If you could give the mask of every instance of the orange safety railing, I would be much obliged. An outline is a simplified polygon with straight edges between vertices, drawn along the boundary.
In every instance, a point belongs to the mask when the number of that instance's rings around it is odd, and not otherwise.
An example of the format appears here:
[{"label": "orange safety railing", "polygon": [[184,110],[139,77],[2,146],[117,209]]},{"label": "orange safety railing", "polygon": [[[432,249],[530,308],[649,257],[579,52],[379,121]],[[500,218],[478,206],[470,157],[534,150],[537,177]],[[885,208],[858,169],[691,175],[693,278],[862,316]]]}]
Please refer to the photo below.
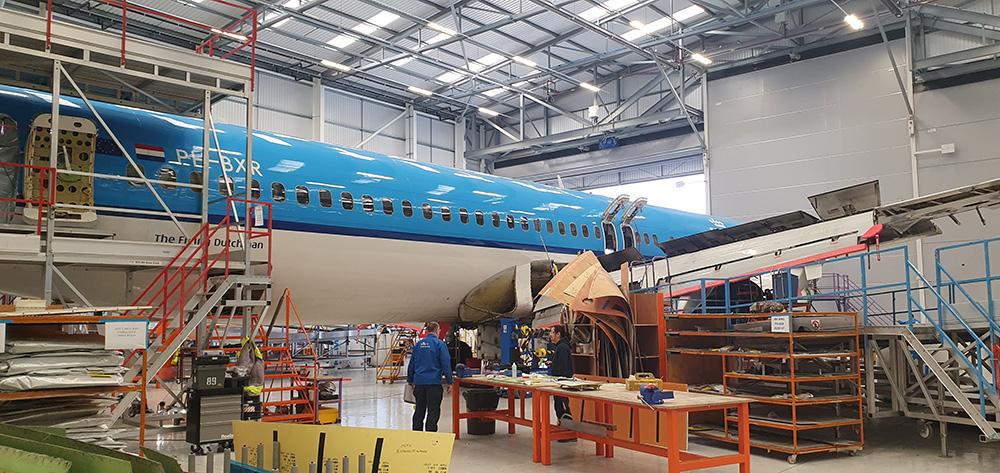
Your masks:
[{"label": "orange safety railing", "polygon": [[[140,5],[130,3],[126,0],[97,0],[101,3],[119,8],[121,12],[121,36],[120,65],[125,66],[129,12],[192,27],[206,32],[209,36],[195,48],[195,53],[215,56],[218,51],[220,59],[227,59],[239,51],[249,50],[250,78],[250,90],[254,90],[255,81],[256,47],[258,20],[258,10],[224,0],[208,0],[206,1],[243,12],[237,19],[224,26],[214,26]],[[47,0],[46,51],[51,50],[53,4],[52,0]],[[223,38],[236,42],[238,46],[220,51],[216,44]],[[249,34],[239,33],[249,23]]]},{"label": "orange safety railing", "polygon": [[[314,423],[318,421],[319,405],[319,363],[318,352],[312,340],[311,332],[303,322],[292,299],[290,290],[286,288],[283,294],[285,315],[282,345],[278,349],[279,360],[270,360],[279,366],[283,365],[294,373],[266,373],[265,379],[271,377],[271,385],[264,389],[264,412],[263,421],[304,420]],[[291,393],[298,392],[306,397],[309,412],[301,415],[294,414],[288,415],[267,412],[266,407],[287,404],[294,409],[294,405],[302,405],[301,400],[284,400],[279,397],[285,392]],[[311,359],[296,363],[291,346],[290,329],[296,328],[305,338],[305,349]],[[283,383],[284,379],[289,379],[289,386],[274,387],[274,382]],[[267,335],[263,326],[259,336],[267,343]],[[270,401],[270,394],[279,394],[278,401]],[[310,371],[305,375],[301,371],[304,367]],[[290,377],[280,376],[284,374],[292,374]],[[275,350],[266,350],[270,353]]]},{"label": "orange safety railing", "polygon": [[[231,249],[234,245],[233,235],[250,234],[250,239],[267,238],[267,254],[266,263],[269,276],[271,269],[271,227],[270,204],[243,199],[229,198],[227,202],[227,214],[218,224],[203,224],[152,281],[132,302],[132,306],[146,306],[150,308],[129,311],[125,314],[145,318],[156,322],[150,331],[150,340],[159,339],[165,346],[177,337],[186,324],[185,307],[193,296],[198,296],[209,290],[209,279],[213,272],[228,276],[230,272]],[[259,207],[267,209],[265,230],[253,230],[253,218],[245,220],[246,228],[232,227],[233,216],[229,212],[235,202],[249,204],[251,209]],[[225,240],[220,246],[216,238],[224,236]],[[170,322],[176,320],[176,327],[170,327]],[[132,360],[131,355],[126,361]]]},{"label": "orange safety railing", "polygon": [[13,203],[15,208],[8,212],[3,210],[3,214],[10,213],[12,217],[17,216],[17,206],[34,205],[38,207],[38,217],[36,223],[36,234],[40,235],[42,231],[42,222],[54,205],[56,196],[56,186],[48,184],[56,182],[56,170],[52,167],[47,167],[5,162],[0,162],[0,168],[12,168],[16,170],[24,169],[24,179],[27,183],[30,174],[36,175],[38,180],[37,198],[29,199],[24,196],[16,197],[0,197],[0,203]]}]

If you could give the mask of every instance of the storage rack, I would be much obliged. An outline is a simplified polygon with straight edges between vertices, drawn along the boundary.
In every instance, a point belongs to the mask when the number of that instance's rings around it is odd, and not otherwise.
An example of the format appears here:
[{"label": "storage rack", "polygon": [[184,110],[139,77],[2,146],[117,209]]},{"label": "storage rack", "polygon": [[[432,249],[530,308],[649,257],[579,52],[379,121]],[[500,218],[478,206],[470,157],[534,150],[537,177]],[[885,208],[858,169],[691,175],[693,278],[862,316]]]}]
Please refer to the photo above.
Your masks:
[{"label": "storage rack", "polygon": [[[137,383],[126,380],[127,384],[115,386],[64,388],[32,390],[12,392],[0,392],[0,402],[23,400],[34,400],[58,398],[99,396],[100,395],[115,395],[136,392],[140,393],[141,402],[139,412],[139,443],[138,454],[144,457],[143,448],[145,441],[147,390],[147,371],[142,369]],[[0,313],[0,320],[6,324],[20,326],[83,325],[97,325],[109,322],[134,320],[134,318],[117,316],[85,315],[50,315],[26,316],[8,313]],[[146,351],[141,349],[142,355],[145,368]],[[10,340],[11,334],[8,330],[7,337]]]},{"label": "storage rack", "polygon": [[[752,413],[765,411],[767,415],[751,417],[751,447],[788,454],[789,463],[795,463],[799,454],[846,451],[853,453],[863,448],[863,426],[858,319],[856,313],[785,312],[777,314],[669,314],[665,316],[666,328],[667,380],[692,384],[722,384],[721,394],[753,398]],[[737,441],[735,418],[729,413],[723,418],[706,419],[713,427],[695,431],[691,433],[704,438],[733,443]],[[820,322],[829,317],[849,317],[853,323],[850,328],[830,331],[794,331],[794,319],[807,318]],[[774,316],[789,316],[790,332],[784,333],[767,331],[738,331],[733,329],[735,323],[748,321],[767,322]],[[745,368],[755,365],[762,366],[761,362],[784,365],[779,373],[754,373]],[[834,368],[830,373],[806,371],[801,365],[808,363],[827,363]],[[808,350],[806,346],[820,344],[832,348]],[[753,348],[769,342],[773,345],[765,350]],[[787,341],[787,348],[776,348],[774,342],[784,346]]]}]

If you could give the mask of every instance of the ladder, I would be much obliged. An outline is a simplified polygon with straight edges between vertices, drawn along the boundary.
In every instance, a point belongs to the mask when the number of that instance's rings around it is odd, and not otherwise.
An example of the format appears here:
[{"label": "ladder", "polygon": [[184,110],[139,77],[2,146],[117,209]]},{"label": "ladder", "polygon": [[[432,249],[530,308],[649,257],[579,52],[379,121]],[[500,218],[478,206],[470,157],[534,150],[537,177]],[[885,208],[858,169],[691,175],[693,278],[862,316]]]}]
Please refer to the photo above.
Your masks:
[{"label": "ladder", "polygon": [[[268,328],[260,327],[254,331],[265,358],[265,384],[262,394],[262,422],[316,423],[318,419],[319,405],[318,394],[319,360],[310,330],[305,327],[293,302],[290,289],[286,289],[278,301]],[[284,316],[283,334],[278,337],[271,336],[274,322],[283,308]],[[296,358],[293,344],[304,343],[304,348],[300,353],[305,355]],[[293,340],[290,333],[291,328],[295,328],[304,341]]]},{"label": "ladder", "polygon": [[406,356],[411,349],[403,342],[408,339],[412,340],[408,333],[402,330],[394,330],[387,355],[380,364],[376,373],[376,380],[386,383],[387,382],[391,384],[400,379]]}]

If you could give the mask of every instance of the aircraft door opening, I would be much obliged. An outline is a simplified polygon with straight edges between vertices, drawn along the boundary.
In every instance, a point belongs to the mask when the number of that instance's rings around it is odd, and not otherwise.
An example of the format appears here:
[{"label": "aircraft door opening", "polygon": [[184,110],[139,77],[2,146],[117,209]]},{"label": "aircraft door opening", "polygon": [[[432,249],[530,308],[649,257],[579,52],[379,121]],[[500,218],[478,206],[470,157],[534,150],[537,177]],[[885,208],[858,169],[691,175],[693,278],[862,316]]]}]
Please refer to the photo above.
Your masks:
[{"label": "aircraft door opening", "polygon": [[604,235],[606,253],[612,253],[617,251],[618,249],[617,232],[614,225],[608,222],[604,222],[602,226]]},{"label": "aircraft door opening", "polygon": [[621,228],[623,239],[625,249],[635,247],[634,234],[632,229],[630,225],[622,225]]},{"label": "aircraft door opening", "polygon": [[[25,164],[80,172],[93,173],[96,148],[97,130],[94,122],[88,119],[67,116],[61,117],[57,143],[57,163],[51,163],[51,114],[41,114],[33,121],[25,151]],[[97,217],[94,209],[94,177],[57,173],[55,201],[59,204],[79,206],[84,208],[61,209],[54,214],[58,220],[70,222],[87,223],[95,221]],[[31,175],[35,170],[26,169],[23,181],[25,199],[38,199],[39,192],[37,177]],[[39,217],[39,210],[29,203],[24,210],[25,221],[36,221]]]}]

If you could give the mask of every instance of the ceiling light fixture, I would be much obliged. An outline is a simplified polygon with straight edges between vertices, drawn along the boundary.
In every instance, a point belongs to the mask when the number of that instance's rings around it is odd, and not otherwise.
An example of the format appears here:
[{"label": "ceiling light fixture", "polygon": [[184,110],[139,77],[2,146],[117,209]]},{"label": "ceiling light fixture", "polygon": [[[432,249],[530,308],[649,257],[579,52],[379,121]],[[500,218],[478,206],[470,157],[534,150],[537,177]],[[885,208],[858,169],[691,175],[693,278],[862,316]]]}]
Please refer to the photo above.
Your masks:
[{"label": "ceiling light fixture", "polygon": [[435,30],[448,36],[453,36],[457,35],[457,31],[434,22],[428,22],[427,25],[429,28]]},{"label": "ceiling light fixture", "polygon": [[516,55],[512,57],[513,61],[532,68],[536,67],[537,63],[529,59]]},{"label": "ceiling light fixture", "polygon": [[479,106],[478,111],[484,115],[492,117],[495,117],[499,115],[499,112],[493,110],[485,107],[480,107]]},{"label": "ceiling light fixture", "polygon": [[702,54],[698,53],[692,53],[690,58],[704,65],[708,65],[712,64],[712,60]]},{"label": "ceiling light fixture", "polygon": [[406,89],[410,92],[425,96],[429,96],[434,95],[432,91],[414,86],[410,86]]},{"label": "ceiling light fixture", "polygon": [[863,29],[864,25],[863,21],[859,19],[856,15],[847,11],[838,3],[834,0],[829,0],[840,10],[844,13],[844,22],[851,27],[855,31]]},{"label": "ceiling light fixture", "polygon": [[216,28],[211,28],[211,32],[231,39],[244,42],[248,40],[246,36],[226,31]]},{"label": "ceiling light fixture", "polygon": [[351,67],[343,64],[328,60],[321,60],[321,65],[325,66],[325,67],[345,72],[351,71]]},{"label": "ceiling light fixture", "polygon": [[629,20],[629,25],[634,29],[641,30],[645,28],[646,26],[644,23],[638,20],[631,20],[630,22]]},{"label": "ceiling light fixture", "polygon": [[705,9],[697,5],[693,5],[680,10],[669,16],[665,16],[647,24],[633,20],[630,24],[634,29],[627,32],[622,35],[625,40],[633,41],[642,37],[665,29],[677,22],[682,22],[688,20],[704,13]]},{"label": "ceiling light fixture", "polygon": [[583,88],[590,91],[595,92],[600,92],[601,89],[597,86],[588,82],[582,82],[578,85]]}]

